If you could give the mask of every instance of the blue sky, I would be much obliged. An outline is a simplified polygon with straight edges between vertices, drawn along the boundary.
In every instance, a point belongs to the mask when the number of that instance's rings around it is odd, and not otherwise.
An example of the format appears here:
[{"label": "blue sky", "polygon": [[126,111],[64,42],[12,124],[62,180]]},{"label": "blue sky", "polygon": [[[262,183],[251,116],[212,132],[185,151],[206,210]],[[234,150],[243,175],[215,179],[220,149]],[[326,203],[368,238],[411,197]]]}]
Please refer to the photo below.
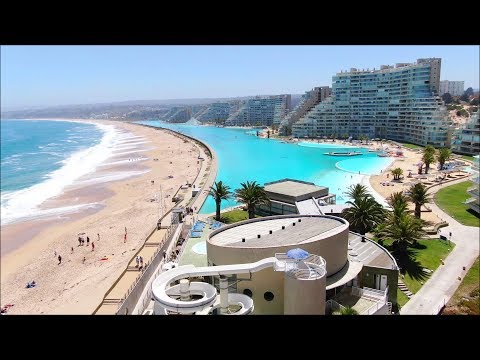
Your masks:
[{"label": "blue sky", "polygon": [[30,106],[47,106],[133,100],[226,97],[287,93],[300,94],[316,86],[331,85],[331,78],[336,72],[352,68],[378,68],[383,64],[393,64],[399,62],[414,62],[418,57],[442,57],[441,80],[465,80],[465,87],[479,88],[479,46],[259,46],[99,46],[1,46],[1,96],[2,108]]}]

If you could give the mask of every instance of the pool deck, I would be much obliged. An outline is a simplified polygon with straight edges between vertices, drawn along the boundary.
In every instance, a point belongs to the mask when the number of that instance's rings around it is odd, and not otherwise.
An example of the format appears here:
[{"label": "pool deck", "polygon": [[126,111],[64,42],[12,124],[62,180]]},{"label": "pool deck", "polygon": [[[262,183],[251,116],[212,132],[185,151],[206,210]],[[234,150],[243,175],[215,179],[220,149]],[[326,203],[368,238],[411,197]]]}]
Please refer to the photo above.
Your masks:
[{"label": "pool deck", "polygon": [[212,231],[207,224],[204,229],[200,238],[188,238],[186,244],[178,262],[179,266],[191,264],[197,267],[208,266],[207,255],[205,254],[199,254],[192,250],[193,246],[202,242],[206,242],[209,235]]}]

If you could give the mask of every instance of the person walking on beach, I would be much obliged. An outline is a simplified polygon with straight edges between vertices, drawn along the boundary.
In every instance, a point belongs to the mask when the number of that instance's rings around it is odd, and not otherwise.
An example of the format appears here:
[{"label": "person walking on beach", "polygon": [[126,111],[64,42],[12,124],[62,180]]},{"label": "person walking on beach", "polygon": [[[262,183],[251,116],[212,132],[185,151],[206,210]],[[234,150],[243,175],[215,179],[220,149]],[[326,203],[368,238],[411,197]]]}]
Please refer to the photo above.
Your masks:
[{"label": "person walking on beach", "polygon": [[166,250],[164,250],[163,253],[163,258],[165,261],[166,257]]},{"label": "person walking on beach", "polygon": [[125,233],[124,236],[124,243],[126,243],[127,237],[127,233]]},{"label": "person walking on beach", "polygon": [[92,242],[92,250],[93,252],[95,247],[94,242]]},{"label": "person walking on beach", "polygon": [[57,264],[60,265],[61,263],[62,258],[59,254],[58,256],[59,263]]},{"label": "person walking on beach", "polygon": [[82,262],[84,264],[85,264],[86,258],[84,255]]},{"label": "person walking on beach", "polygon": [[100,241],[100,235],[101,234],[97,233],[97,237],[98,237],[97,241]]},{"label": "person walking on beach", "polygon": [[72,255],[74,250],[72,246],[71,248],[71,254],[72,252]]},{"label": "person walking on beach", "polygon": [[140,263],[139,258],[139,257],[137,254],[136,259],[136,266],[138,269],[139,266],[139,261]]},{"label": "person walking on beach", "polygon": [[90,240],[88,236],[87,237],[87,246],[89,246],[89,244]]},{"label": "person walking on beach", "polygon": [[141,255],[139,259],[140,263],[140,269],[144,268],[143,267],[143,258]]},{"label": "person walking on beach", "polygon": [[81,246],[82,242],[82,239],[79,235],[78,239],[79,245],[77,246]]}]

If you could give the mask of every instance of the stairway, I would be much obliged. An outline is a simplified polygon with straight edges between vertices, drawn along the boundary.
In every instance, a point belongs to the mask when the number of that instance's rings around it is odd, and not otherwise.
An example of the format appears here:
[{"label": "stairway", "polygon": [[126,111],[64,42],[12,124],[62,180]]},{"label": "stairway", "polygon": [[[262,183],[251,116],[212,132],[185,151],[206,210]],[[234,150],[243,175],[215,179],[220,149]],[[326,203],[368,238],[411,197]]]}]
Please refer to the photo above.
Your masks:
[{"label": "stairway", "polygon": [[414,294],[411,292],[410,292],[408,288],[403,281],[399,279],[398,282],[398,288],[410,299]]}]

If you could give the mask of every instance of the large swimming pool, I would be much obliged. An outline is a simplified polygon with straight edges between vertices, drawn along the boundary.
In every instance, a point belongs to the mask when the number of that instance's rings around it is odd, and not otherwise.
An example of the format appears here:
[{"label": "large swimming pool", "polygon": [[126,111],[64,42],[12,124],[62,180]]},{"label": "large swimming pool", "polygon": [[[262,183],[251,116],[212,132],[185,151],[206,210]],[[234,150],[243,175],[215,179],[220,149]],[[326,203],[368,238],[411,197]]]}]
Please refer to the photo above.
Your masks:
[{"label": "large swimming pool", "polygon": [[[349,185],[359,183],[365,175],[376,174],[391,163],[392,159],[379,157],[374,153],[369,153],[367,149],[355,147],[347,147],[335,144],[284,143],[278,140],[257,138],[254,131],[244,129],[164,123],[159,121],[142,121],[140,123],[174,130],[196,138],[210,145],[217,155],[219,168],[216,181],[221,180],[233,189],[239,188],[241,182],[251,181],[255,180],[262,185],[266,182],[289,178],[312,182],[316,184],[329,187],[330,193],[337,194],[337,203],[343,203],[348,200],[343,193]],[[363,152],[358,156],[328,156],[323,153],[335,151],[348,151]],[[210,196],[204,204],[200,213],[211,213],[215,211],[215,203]],[[234,200],[222,201],[222,208],[237,205]]]}]

